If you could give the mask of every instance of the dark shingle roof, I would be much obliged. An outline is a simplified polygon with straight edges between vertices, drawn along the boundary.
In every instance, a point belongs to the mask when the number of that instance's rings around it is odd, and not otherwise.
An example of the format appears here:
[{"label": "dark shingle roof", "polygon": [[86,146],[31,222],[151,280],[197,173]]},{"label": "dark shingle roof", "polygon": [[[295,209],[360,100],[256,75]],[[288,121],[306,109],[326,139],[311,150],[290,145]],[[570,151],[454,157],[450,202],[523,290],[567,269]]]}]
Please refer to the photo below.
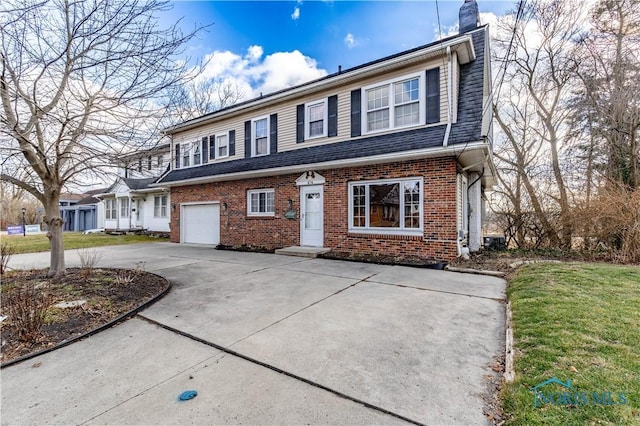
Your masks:
[{"label": "dark shingle roof", "polygon": [[[156,181],[161,184],[176,182],[195,178],[269,169],[340,160],[345,160],[421,149],[442,147],[446,125],[440,125],[387,134],[372,136],[317,146],[296,149],[260,157],[248,158],[210,164],[202,166],[173,170]],[[479,141],[481,136],[484,66],[485,31],[472,32],[472,37],[476,56],[475,60],[460,67],[460,81],[458,111],[458,122],[452,125],[449,141],[449,145]]]},{"label": "dark shingle roof", "polygon": [[484,31],[474,31],[472,35],[476,59],[460,67],[459,96],[457,123],[453,124],[449,140],[450,145],[481,140],[484,78],[485,40],[485,31],[489,31],[486,26]]},{"label": "dark shingle roof", "polygon": [[98,189],[90,190],[85,192],[84,196],[85,197],[78,201],[77,205],[85,205],[96,204],[102,201],[94,196],[98,194],[106,192],[109,188],[100,188]]},{"label": "dark shingle roof", "polygon": [[203,166],[174,170],[158,181],[160,183],[166,183],[202,177],[257,170],[300,165],[312,163],[351,159],[368,156],[392,153],[441,146],[446,126],[442,125],[425,129],[416,129],[403,132],[352,140],[330,144],[301,148],[260,157],[256,157],[210,164]]},{"label": "dark shingle roof", "polygon": [[115,188],[119,180],[122,180],[126,184],[129,189],[134,191],[137,190],[150,189],[149,185],[153,183],[157,180],[157,177],[150,178],[118,178],[114,184],[109,187],[106,192],[110,192]]},{"label": "dark shingle roof", "polygon": [[137,190],[148,189],[150,184],[155,182],[157,178],[155,176],[150,178],[140,178],[136,179],[132,178],[123,178],[123,180],[131,190]]}]

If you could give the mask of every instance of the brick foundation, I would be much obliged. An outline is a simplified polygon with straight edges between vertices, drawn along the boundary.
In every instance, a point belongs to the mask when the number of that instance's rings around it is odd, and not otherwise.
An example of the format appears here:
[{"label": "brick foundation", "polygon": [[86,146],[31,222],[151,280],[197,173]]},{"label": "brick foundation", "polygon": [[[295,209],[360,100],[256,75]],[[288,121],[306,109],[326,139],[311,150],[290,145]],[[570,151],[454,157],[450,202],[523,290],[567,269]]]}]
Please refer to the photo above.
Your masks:
[{"label": "brick foundation", "polygon": [[[453,157],[440,158],[318,171],[326,180],[324,187],[324,246],[338,253],[360,253],[373,255],[414,256],[442,260],[452,260],[456,255],[456,162]],[[220,208],[220,243],[231,246],[244,245],[269,249],[300,245],[300,220],[284,218],[288,199],[293,200],[293,209],[300,211],[299,188],[294,184],[300,173],[287,175],[176,187],[171,188],[171,217],[171,242],[180,242],[180,204],[185,203],[218,201],[221,205],[226,202],[227,209]],[[423,177],[424,217],[424,236],[397,236],[348,233],[348,183],[354,181],[397,178]],[[247,189],[275,188],[275,217],[247,217]]]}]

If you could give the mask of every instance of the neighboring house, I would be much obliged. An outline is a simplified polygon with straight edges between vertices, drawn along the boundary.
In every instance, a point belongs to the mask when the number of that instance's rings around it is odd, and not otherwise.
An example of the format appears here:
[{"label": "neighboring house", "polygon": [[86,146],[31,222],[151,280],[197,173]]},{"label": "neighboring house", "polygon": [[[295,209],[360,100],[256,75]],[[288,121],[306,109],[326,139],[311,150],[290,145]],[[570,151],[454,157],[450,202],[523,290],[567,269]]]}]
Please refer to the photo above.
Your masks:
[{"label": "neighboring house", "polygon": [[103,204],[100,199],[96,198],[95,195],[104,192],[104,189],[97,189],[81,194],[62,193],[60,197],[60,212],[63,223],[63,231],[71,231],[78,232],[90,229],[103,228]]},{"label": "neighboring house", "polygon": [[167,129],[165,133],[171,137],[171,168],[155,185],[171,188],[171,238],[172,242],[255,246],[270,249],[292,246],[327,247],[338,253],[352,253],[417,256],[443,260],[455,258],[467,243],[473,252],[482,245],[481,219],[483,190],[492,185],[495,174],[491,149],[491,82],[488,26],[478,27],[476,1],[467,1],[461,10],[461,32],[457,35],[336,73],[308,83],[225,108]]},{"label": "neighboring house", "polygon": [[112,186],[98,196],[104,201],[104,227],[106,231],[131,231],[142,230],[156,232],[169,232],[169,210],[170,196],[168,190],[158,187],[149,187],[162,173],[166,171],[170,162],[169,144],[164,144],[152,149],[143,151],[124,157],[118,167],[118,177]]}]

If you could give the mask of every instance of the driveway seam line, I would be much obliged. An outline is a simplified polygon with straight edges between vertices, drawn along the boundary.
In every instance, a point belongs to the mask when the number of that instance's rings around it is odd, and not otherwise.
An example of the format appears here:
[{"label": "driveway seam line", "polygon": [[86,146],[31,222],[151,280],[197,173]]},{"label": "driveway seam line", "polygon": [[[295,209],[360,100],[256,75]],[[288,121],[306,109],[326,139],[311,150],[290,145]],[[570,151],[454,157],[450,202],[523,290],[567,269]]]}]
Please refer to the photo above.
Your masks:
[{"label": "driveway seam line", "polygon": [[[320,389],[331,393],[339,397],[362,405],[366,407],[383,413],[410,423],[416,425],[425,426],[425,424],[378,406],[372,404],[311,380],[246,355],[221,345],[206,340],[161,323],[138,314],[138,317],[150,323],[182,336],[214,348],[228,354],[265,368]],[[350,286],[356,285],[357,283]]]},{"label": "driveway seam line", "polygon": [[305,310],[343,292],[359,284],[372,277],[377,274],[374,274],[367,277],[341,289],[310,304],[301,308],[294,312],[285,316],[270,324],[260,329],[249,334],[230,344],[229,347],[231,347],[261,332],[283,321],[288,319]]},{"label": "driveway seam line", "polygon": [[477,298],[495,301],[501,302],[505,302],[507,298],[498,298],[485,296],[473,295],[468,294],[449,291],[423,288],[409,285],[387,283],[375,281],[369,281],[366,279],[365,283],[397,287],[404,288],[408,288],[418,290],[434,292],[468,297]]},{"label": "driveway seam line", "polygon": [[[108,408],[88,419],[78,424],[84,425],[105,414],[150,391],[170,381],[192,369],[197,368],[197,366],[201,365],[217,357],[224,357],[225,353],[221,351],[198,362],[182,370],[175,373],[175,374],[160,381],[147,388],[140,391],[136,394],[127,398],[116,404]],[[139,318],[142,320],[146,320],[146,318]]]}]

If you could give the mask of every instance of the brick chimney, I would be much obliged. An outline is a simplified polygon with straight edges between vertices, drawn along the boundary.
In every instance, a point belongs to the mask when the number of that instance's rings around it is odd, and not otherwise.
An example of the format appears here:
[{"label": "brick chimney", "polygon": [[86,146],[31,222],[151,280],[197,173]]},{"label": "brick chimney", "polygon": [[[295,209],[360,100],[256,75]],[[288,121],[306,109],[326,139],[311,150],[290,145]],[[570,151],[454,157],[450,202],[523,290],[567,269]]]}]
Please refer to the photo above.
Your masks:
[{"label": "brick chimney", "polygon": [[478,27],[479,21],[479,11],[478,6],[475,0],[465,0],[459,11],[459,33],[464,33],[472,30]]}]

